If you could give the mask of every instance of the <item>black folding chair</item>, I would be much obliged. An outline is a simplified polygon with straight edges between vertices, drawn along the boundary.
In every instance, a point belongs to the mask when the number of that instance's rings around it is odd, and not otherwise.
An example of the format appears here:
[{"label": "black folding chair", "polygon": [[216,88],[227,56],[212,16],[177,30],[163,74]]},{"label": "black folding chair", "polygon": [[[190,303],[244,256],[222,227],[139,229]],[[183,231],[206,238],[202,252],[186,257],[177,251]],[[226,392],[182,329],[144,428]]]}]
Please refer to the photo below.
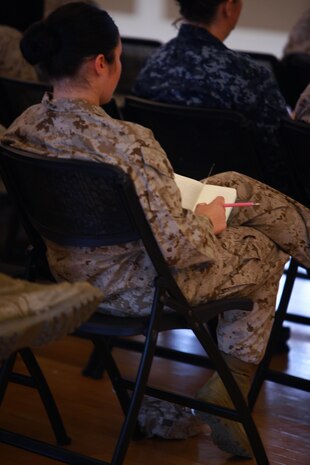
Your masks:
[{"label": "black folding chair", "polygon": [[196,179],[201,179],[208,176],[211,170],[213,174],[231,170],[241,172],[257,179],[263,179],[261,168],[252,141],[250,127],[244,116],[239,113],[227,110],[196,108],[152,101],[132,96],[128,96],[125,100],[125,105],[123,111],[124,118],[150,128],[165,151],[176,173]]},{"label": "black folding chair", "polygon": [[[22,113],[30,106],[40,103],[45,92],[52,92],[52,87],[50,84],[41,82],[25,81],[2,77],[0,77],[0,97],[1,101],[0,110],[0,123],[7,127]],[[121,115],[114,99],[102,107],[112,118],[121,119]]]},{"label": "black folding chair", "polygon": [[[282,326],[285,321],[308,325],[310,324],[310,317],[302,314],[288,311],[288,307],[296,278],[309,279],[309,269],[304,273],[298,273],[298,263],[292,259],[286,274],[286,280],[277,311],[274,325],[265,356],[255,376],[249,396],[249,406],[254,406],[262,384],[265,379],[306,391],[310,393],[310,380],[269,368],[274,346],[279,336]],[[286,159],[290,169],[294,183],[294,198],[309,208],[310,208],[310,187],[309,183],[310,173],[310,162],[309,158],[310,148],[310,125],[306,123],[286,119],[282,119],[279,131],[279,140],[282,150],[283,155]]]},{"label": "black folding chair", "polygon": [[[3,77],[0,77],[0,123],[7,127],[30,106],[40,103],[45,92],[52,92],[52,86],[47,83],[17,80]],[[20,230],[20,225],[15,210],[11,209],[8,221],[6,237],[4,238],[3,255],[3,260],[9,262],[16,261],[15,252],[17,248],[17,237]],[[101,107],[108,113],[108,115],[116,119],[121,119],[122,117],[118,107],[114,98],[109,102]],[[10,208],[8,199],[2,194],[3,199],[2,203],[6,202],[6,207]],[[0,196],[0,209],[2,200]]]},{"label": "black folding chair", "polygon": [[1,99],[0,116],[0,121],[6,128],[24,111],[30,106],[41,102],[43,96],[46,91],[51,91],[52,87],[46,83],[42,83],[30,81],[24,81],[10,78],[0,77],[0,95]]},{"label": "black folding chair", "polygon": [[[14,198],[34,245],[39,251],[44,250],[42,236],[62,245],[81,246],[91,246],[110,245],[142,240],[156,271],[153,300],[150,317],[136,318],[119,318],[96,314],[77,331],[78,336],[90,338],[104,359],[107,370],[125,415],[125,418],[111,462],[99,462],[89,457],[80,461],[80,454],[62,449],[49,447],[45,452],[41,448],[38,452],[50,457],[60,457],[65,463],[86,465],[97,463],[119,465],[123,463],[130,440],[136,428],[137,417],[143,396],[148,395],[241,422],[246,430],[257,464],[268,465],[268,459],[256,427],[246,403],[215,342],[209,333],[207,325],[208,321],[226,310],[237,309],[251,310],[252,302],[247,299],[223,300],[193,307],[189,305],[171,274],[142,209],[131,179],[117,167],[105,164],[74,160],[44,158],[2,146],[1,150],[0,165],[8,191]],[[210,357],[230,396],[235,409],[229,409],[196,400],[191,397],[149,386],[148,380],[156,347],[158,332],[186,327],[191,330]],[[138,369],[134,381],[123,378],[112,356],[109,345],[110,337],[145,335],[145,342]],[[164,312],[164,305],[175,311],[170,314]]]},{"label": "black folding chair", "polygon": [[140,70],[144,65],[151,54],[161,45],[160,41],[152,39],[137,38],[129,37],[122,37],[122,54],[121,58],[122,66],[122,73],[116,90],[116,94],[126,95],[131,93],[131,89]]},{"label": "black folding chair", "polygon": [[[279,138],[284,156],[286,156],[288,165],[292,174],[292,178],[294,181],[294,198],[304,205],[310,208],[310,189],[309,185],[310,167],[309,152],[310,154],[310,124],[300,121],[296,121],[289,119],[282,119],[279,131]],[[286,313],[286,320],[296,323],[306,324],[310,325],[310,318],[305,316],[291,313]],[[299,273],[297,268],[296,276],[308,279],[310,270],[307,270],[307,273]]]},{"label": "black folding chair", "polygon": [[281,85],[281,89],[284,96],[289,106],[294,109],[298,99],[300,95],[304,90],[310,82],[310,55],[305,53],[291,53],[284,57],[281,61],[282,73],[283,77]]},{"label": "black folding chair", "polygon": [[310,148],[310,125],[307,123],[290,119],[282,119],[279,131],[279,139],[283,154],[286,158],[295,181],[295,198],[300,202],[309,208],[310,208],[310,186],[309,182],[310,164],[309,154]]}]

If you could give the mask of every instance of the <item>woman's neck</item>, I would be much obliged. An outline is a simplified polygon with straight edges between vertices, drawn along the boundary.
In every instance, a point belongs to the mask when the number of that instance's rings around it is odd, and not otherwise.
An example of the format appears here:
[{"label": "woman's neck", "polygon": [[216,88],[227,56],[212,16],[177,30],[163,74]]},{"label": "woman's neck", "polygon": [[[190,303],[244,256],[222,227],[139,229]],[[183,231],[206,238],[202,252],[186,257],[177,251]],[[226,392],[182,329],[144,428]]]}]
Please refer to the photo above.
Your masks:
[{"label": "woman's neck", "polygon": [[59,99],[63,98],[68,99],[81,99],[86,101],[94,105],[99,105],[99,98],[97,94],[90,86],[84,85],[78,85],[71,80],[67,79],[63,80],[57,81],[53,84],[53,99]]}]

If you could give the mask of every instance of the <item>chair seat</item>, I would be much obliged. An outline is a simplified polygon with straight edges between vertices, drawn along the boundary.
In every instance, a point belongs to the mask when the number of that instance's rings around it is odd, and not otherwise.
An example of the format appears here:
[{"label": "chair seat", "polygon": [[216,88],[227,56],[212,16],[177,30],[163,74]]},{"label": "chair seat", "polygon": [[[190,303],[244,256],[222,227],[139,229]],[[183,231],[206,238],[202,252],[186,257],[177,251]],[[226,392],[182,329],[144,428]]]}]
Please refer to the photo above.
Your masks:
[{"label": "chair seat", "polygon": [[[141,335],[146,333],[149,322],[149,317],[118,317],[104,314],[97,311],[91,318],[76,330],[75,334],[79,336],[88,337],[91,335],[112,336],[125,337]],[[176,313],[167,313],[162,316],[160,324],[160,331],[164,331],[174,329],[183,329],[188,328],[185,318],[182,317]]]}]

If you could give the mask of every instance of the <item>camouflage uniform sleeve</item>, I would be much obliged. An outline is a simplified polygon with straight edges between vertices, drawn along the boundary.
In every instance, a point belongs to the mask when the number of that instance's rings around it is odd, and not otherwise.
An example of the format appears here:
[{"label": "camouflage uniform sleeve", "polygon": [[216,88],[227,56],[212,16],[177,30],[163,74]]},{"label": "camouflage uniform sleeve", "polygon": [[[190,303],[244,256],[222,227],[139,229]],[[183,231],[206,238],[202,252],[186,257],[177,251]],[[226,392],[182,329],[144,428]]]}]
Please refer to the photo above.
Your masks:
[{"label": "camouflage uniform sleeve", "polygon": [[294,110],[295,117],[297,120],[301,120],[305,122],[310,123],[310,84],[309,84],[301,95],[296,105],[295,112]]}]

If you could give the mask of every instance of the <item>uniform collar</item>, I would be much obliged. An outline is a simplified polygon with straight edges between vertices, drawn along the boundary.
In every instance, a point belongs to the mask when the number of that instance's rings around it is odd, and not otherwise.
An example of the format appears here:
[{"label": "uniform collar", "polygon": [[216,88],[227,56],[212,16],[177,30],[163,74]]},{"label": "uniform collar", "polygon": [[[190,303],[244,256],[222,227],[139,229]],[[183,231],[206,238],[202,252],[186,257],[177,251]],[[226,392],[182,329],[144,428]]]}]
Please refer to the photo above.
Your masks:
[{"label": "uniform collar", "polygon": [[87,100],[81,99],[69,99],[63,98],[57,99],[53,99],[53,94],[50,92],[46,92],[43,97],[42,102],[43,105],[50,110],[58,112],[87,112],[96,113],[100,115],[105,114],[104,110],[100,106],[91,104]]},{"label": "uniform collar", "polygon": [[202,42],[205,44],[213,45],[219,48],[227,48],[222,41],[221,41],[213,35],[206,29],[202,27],[188,23],[182,23],[178,35],[180,39],[189,43],[194,40]]}]

